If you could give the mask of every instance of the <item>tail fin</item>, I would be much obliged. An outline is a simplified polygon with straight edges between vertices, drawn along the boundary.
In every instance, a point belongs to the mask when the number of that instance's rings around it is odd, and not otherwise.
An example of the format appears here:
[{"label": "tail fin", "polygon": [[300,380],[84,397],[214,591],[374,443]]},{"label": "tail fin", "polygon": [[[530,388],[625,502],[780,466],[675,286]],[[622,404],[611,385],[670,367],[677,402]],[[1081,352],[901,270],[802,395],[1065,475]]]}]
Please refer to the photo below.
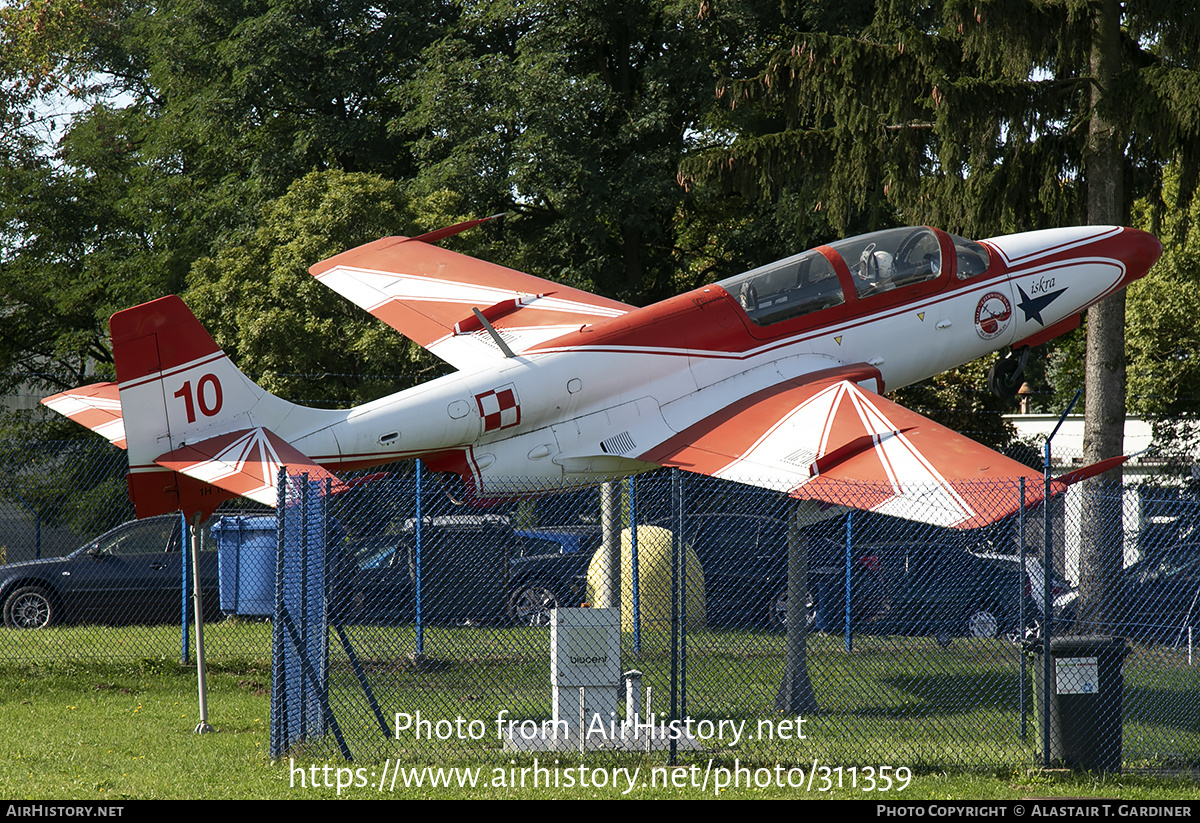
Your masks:
[{"label": "tail fin", "polygon": [[275,428],[289,413],[293,405],[269,394],[240,372],[178,296],[169,296],[113,314],[109,323],[131,467],[154,463],[157,457],[187,444],[255,425]]},{"label": "tail fin", "polygon": [[276,434],[296,412],[320,415],[271,395],[239,371],[178,296],[169,296],[113,314],[110,327],[130,464],[129,486],[139,518],[181,509],[188,513],[210,513],[222,501],[242,494],[273,506],[278,467],[285,464],[328,474]]}]

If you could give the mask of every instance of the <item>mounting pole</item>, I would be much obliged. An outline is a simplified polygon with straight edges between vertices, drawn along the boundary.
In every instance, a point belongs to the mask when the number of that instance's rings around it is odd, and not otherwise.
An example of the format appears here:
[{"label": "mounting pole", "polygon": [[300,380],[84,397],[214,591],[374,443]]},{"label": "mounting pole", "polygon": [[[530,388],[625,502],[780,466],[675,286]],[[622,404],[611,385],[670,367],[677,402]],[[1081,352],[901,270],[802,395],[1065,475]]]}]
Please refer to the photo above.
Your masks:
[{"label": "mounting pole", "polygon": [[1047,768],[1051,766],[1050,713],[1048,707],[1051,691],[1051,642],[1054,620],[1052,586],[1052,525],[1051,521],[1052,441],[1081,396],[1081,388],[1065,409],[1056,425],[1046,440],[1044,446],[1043,507],[1043,624],[1042,651],[1043,673],[1042,693],[1043,697],[1043,765]]},{"label": "mounting pole", "polygon": [[206,674],[203,639],[203,603],[200,566],[201,518],[200,512],[196,512],[193,516],[190,526],[191,549],[193,566],[193,594],[195,621],[196,653],[200,723],[194,728],[194,733],[203,734],[215,731],[208,722],[206,686]]}]

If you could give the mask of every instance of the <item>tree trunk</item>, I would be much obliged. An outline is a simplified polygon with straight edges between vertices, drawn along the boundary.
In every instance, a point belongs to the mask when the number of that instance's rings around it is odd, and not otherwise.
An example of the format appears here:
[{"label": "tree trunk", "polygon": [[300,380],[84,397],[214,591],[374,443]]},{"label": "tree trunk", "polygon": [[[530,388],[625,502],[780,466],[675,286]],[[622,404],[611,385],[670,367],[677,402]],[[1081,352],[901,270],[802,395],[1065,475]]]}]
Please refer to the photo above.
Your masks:
[{"label": "tree trunk", "polygon": [[785,645],[785,670],[775,699],[774,710],[788,714],[817,714],[820,709],[808,674],[807,661],[808,541],[805,528],[828,516],[812,501],[797,501],[794,505],[788,528],[788,600]]},{"label": "tree trunk", "polygon": [[[1105,107],[1120,64],[1119,6],[1116,0],[1103,0],[1094,8],[1093,19],[1091,107],[1086,165],[1089,224],[1126,224],[1123,144]],[[1088,310],[1085,379],[1084,460],[1088,464],[1123,453],[1125,414],[1126,368],[1124,345],[1125,295],[1123,290]],[[1123,540],[1121,496],[1121,470],[1116,469],[1084,484],[1081,528],[1080,587],[1077,630],[1084,632],[1108,632],[1115,628],[1120,596],[1119,580],[1123,564]]]}]

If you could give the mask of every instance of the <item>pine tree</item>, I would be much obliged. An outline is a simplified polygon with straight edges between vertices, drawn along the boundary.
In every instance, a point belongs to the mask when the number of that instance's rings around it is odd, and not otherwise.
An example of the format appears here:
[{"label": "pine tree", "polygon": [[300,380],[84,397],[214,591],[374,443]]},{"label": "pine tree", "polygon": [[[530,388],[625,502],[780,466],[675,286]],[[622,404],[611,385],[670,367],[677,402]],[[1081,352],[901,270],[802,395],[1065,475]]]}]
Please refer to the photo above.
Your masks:
[{"label": "pine tree", "polygon": [[[732,147],[688,161],[686,173],[767,196],[798,187],[808,192],[836,229],[876,228],[892,222],[933,224],[974,237],[1074,223],[1127,224],[1134,199],[1159,196],[1164,166],[1174,164],[1180,173],[1180,203],[1189,203],[1200,167],[1200,14],[1187,2],[1048,0],[946,0],[918,4],[889,0],[853,5],[831,26],[822,2],[802,3],[806,24],[754,71],[731,77],[723,90],[746,127]],[[1121,453],[1124,422],[1124,294],[1091,309],[1087,317],[1086,456],[1089,463]],[[1119,505],[1089,505],[1082,538],[1080,622],[1091,627],[1111,626],[1122,562]],[[1092,484],[1090,499],[1120,499],[1101,488],[1119,481],[1119,470]]]}]

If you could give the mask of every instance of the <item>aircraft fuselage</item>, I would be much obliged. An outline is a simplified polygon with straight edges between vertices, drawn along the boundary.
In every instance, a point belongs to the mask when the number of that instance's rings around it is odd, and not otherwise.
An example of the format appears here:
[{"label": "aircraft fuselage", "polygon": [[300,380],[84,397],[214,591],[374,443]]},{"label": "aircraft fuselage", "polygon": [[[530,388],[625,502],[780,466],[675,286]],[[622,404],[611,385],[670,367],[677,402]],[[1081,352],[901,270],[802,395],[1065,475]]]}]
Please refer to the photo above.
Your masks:
[{"label": "aircraft fuselage", "polygon": [[[437,469],[462,473],[479,497],[526,493],[653,468],[646,449],[680,433],[738,399],[834,367],[865,363],[870,377],[861,384],[880,393],[917,382],[1006,347],[1040,342],[1075,326],[1082,310],[1143,274],[1159,253],[1155,238],[1126,228],[1085,227],[1012,235],[974,244],[930,228],[894,230],[825,246],[779,263],[578,329],[509,359],[454,374],[342,413],[307,432],[278,432],[319,463],[342,467],[363,466],[423,455]],[[870,267],[891,265],[886,283]]]}]

